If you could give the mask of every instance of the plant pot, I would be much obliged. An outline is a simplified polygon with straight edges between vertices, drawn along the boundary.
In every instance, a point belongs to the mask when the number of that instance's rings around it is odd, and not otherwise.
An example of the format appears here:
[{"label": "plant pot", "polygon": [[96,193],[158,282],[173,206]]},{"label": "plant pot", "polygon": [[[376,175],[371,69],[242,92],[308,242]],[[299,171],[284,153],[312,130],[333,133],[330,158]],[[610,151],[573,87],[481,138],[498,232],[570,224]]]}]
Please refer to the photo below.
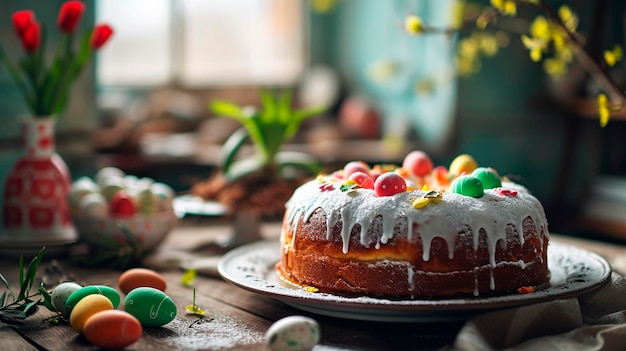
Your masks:
[{"label": "plant pot", "polygon": [[0,250],[24,254],[38,252],[44,245],[47,252],[60,251],[77,240],[77,234],[72,224],[67,200],[71,184],[71,178],[67,165],[56,152],[54,140],[56,117],[27,117],[20,120],[21,126],[23,153],[16,161],[6,177],[3,192],[3,230],[0,234]]}]

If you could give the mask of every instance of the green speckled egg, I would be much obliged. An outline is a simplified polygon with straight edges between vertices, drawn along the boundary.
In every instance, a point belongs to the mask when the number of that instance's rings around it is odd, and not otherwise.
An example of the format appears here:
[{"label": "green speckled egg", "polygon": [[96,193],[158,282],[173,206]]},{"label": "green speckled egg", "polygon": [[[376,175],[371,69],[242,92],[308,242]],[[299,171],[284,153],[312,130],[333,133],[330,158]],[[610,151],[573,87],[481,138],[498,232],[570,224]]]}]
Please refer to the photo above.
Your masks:
[{"label": "green speckled egg", "polygon": [[492,169],[484,167],[479,167],[473,171],[471,175],[478,178],[482,183],[484,189],[491,189],[496,188],[502,186],[501,179]]},{"label": "green speckled egg", "polygon": [[129,292],[125,299],[124,307],[126,311],[139,320],[143,327],[158,327],[166,324],[175,319],[177,312],[176,306],[172,299],[163,292],[157,289],[149,287],[138,287]]},{"label": "green speckled egg", "polygon": [[484,195],[484,189],[481,180],[476,177],[472,176],[461,176],[454,180],[450,187],[450,192],[472,197],[479,198]]},{"label": "green speckled egg", "polygon": [[113,308],[117,308],[121,300],[119,292],[115,289],[111,287],[103,285],[89,285],[77,290],[70,295],[67,299],[65,303],[65,308],[67,315],[71,314],[72,310],[80,300],[89,295],[94,294],[98,294],[103,295],[111,301]]}]

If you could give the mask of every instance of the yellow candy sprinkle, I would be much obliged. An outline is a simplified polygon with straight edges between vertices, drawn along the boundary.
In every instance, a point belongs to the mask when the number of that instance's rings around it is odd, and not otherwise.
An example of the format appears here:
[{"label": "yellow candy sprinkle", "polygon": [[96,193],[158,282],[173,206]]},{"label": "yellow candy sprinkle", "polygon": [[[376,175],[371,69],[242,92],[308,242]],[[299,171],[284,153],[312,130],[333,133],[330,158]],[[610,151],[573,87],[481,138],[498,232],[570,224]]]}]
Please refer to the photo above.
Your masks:
[{"label": "yellow candy sprinkle", "polygon": [[308,286],[304,287],[304,289],[305,291],[315,293],[319,291],[319,289],[315,287],[309,286]]},{"label": "yellow candy sprinkle", "polygon": [[428,184],[424,184],[422,188],[423,191],[428,191],[429,187],[428,188]]},{"label": "yellow candy sprinkle", "polygon": [[425,207],[429,204],[430,200],[431,199],[425,198],[420,198],[415,200],[414,200],[412,204],[412,207],[416,209],[420,209]]}]

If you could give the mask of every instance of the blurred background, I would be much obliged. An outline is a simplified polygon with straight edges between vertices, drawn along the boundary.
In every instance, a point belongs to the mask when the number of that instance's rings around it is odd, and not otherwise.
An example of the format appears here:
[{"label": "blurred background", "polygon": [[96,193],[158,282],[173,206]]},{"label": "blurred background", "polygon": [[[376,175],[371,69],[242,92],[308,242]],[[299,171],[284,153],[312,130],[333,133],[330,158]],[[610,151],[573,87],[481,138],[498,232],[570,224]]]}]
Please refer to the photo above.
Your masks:
[{"label": "blurred background", "polygon": [[[71,104],[58,121],[57,149],[69,166],[73,177],[90,176],[103,166],[115,166],[135,175],[152,177],[182,192],[211,173],[217,163],[220,145],[239,125],[233,121],[215,117],[207,107],[213,99],[226,99],[242,105],[259,103],[259,87],[293,88],[298,105],[323,104],[330,107],[325,114],[308,121],[287,148],[309,152],[319,158],[329,171],[357,158],[372,163],[399,163],[409,150],[420,149],[430,154],[436,164],[448,165],[459,153],[471,154],[481,166],[490,166],[529,188],[545,205],[551,232],[626,241],[626,125],[619,114],[604,128],[599,127],[595,103],[598,87],[574,61],[565,77],[557,82],[545,73],[541,63],[532,62],[519,37],[537,14],[536,9],[520,6],[507,31],[500,28],[488,29],[498,53],[480,55],[470,68],[459,71],[459,50],[473,32],[410,35],[403,28],[406,15],[417,14],[430,26],[452,27],[462,14],[478,11],[490,1],[422,0],[86,0],[87,14],[80,25],[90,29],[96,21],[112,24],[116,33],[73,87]],[[601,57],[602,50],[624,44],[626,5],[618,0],[546,1],[553,10],[565,2],[579,17],[579,28],[593,57]],[[29,111],[6,69],[0,72],[0,178],[2,182],[19,151],[20,137],[16,117]],[[11,13],[23,9],[33,9],[42,23],[54,24],[62,0],[3,0],[0,4],[0,40],[10,56],[22,53],[11,24]],[[623,64],[619,63],[609,71],[620,87],[626,84]],[[54,43],[56,33],[50,29],[48,41]]]}]

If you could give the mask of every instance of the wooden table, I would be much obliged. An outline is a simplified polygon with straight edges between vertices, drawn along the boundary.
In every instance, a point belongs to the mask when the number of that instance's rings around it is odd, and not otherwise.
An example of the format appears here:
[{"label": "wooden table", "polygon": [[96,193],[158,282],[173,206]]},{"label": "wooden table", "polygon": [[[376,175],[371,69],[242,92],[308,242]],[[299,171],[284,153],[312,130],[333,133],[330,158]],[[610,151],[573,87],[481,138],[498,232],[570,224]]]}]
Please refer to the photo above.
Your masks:
[{"label": "wooden table", "polygon": [[[168,283],[166,292],[178,305],[178,315],[174,321],[159,328],[145,328],[142,338],[127,349],[132,350],[267,350],[264,341],[265,332],[275,320],[291,315],[303,315],[312,317],[320,323],[322,331],[322,340],[315,350],[403,350],[436,349],[450,344],[464,322],[432,323],[402,323],[361,321],[322,316],[297,310],[271,298],[259,295],[234,286],[215,276],[201,275],[195,281],[197,306],[208,311],[204,318],[187,314],[184,307],[192,303],[192,288],[181,285],[182,270],[174,258],[202,247],[202,242],[222,239],[230,234],[228,223],[182,223],[175,229],[161,246],[161,253],[148,259],[148,263],[157,264]],[[64,320],[55,325],[48,322],[55,314],[42,307],[36,314],[27,319],[22,327],[0,328],[0,350],[96,350],[83,336],[77,334]],[[106,268],[90,269],[71,266],[63,257],[53,261],[48,261],[40,268],[41,272],[50,267],[59,267],[64,275],[61,280],[70,278],[82,285],[101,284],[116,287],[120,271]],[[614,270],[622,274],[626,273],[626,246],[553,235],[551,240],[577,245],[601,254],[612,264]],[[0,258],[0,272],[17,287],[18,267],[16,258]],[[264,225],[264,235],[274,239],[278,233],[278,224]]]}]

